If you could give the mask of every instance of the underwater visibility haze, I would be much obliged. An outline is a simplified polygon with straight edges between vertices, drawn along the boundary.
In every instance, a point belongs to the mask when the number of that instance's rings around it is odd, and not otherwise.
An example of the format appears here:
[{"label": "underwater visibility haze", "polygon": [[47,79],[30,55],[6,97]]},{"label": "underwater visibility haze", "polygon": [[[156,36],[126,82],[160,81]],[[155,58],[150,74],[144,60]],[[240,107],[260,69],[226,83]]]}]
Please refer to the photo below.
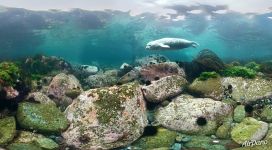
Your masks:
[{"label": "underwater visibility haze", "polygon": [[36,150],[44,149],[51,150],[75,150],[118,149],[127,150],[131,149],[150,150],[156,149],[165,150],[191,150],[195,149],[216,150],[227,150],[272,149],[272,70],[272,2],[265,0],[197,0],[193,1],[187,0],[98,0],[86,1],[46,0],[38,2],[34,0],[0,0],[0,149],[17,150],[21,149]]}]

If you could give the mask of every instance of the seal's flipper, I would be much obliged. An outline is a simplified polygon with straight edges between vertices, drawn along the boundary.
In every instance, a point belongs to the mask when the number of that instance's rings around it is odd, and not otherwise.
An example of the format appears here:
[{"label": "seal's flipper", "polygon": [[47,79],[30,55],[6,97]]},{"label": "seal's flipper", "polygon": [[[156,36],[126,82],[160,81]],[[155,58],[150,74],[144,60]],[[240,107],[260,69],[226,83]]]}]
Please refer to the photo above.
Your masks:
[{"label": "seal's flipper", "polygon": [[196,47],[200,45],[196,42],[192,42],[192,47],[196,48],[198,48]]},{"label": "seal's flipper", "polygon": [[169,46],[164,44],[160,44],[159,43],[160,47],[168,49],[171,47]]}]

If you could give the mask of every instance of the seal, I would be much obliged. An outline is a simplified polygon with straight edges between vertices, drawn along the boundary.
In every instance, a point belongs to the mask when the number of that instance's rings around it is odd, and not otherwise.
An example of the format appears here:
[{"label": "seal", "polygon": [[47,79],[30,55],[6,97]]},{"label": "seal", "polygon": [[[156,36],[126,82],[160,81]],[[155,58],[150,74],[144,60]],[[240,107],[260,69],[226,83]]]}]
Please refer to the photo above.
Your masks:
[{"label": "seal", "polygon": [[151,50],[178,50],[190,47],[194,47],[195,48],[200,45],[199,44],[193,41],[185,40],[187,39],[175,38],[164,38],[149,42],[148,42],[146,46],[146,49]]}]

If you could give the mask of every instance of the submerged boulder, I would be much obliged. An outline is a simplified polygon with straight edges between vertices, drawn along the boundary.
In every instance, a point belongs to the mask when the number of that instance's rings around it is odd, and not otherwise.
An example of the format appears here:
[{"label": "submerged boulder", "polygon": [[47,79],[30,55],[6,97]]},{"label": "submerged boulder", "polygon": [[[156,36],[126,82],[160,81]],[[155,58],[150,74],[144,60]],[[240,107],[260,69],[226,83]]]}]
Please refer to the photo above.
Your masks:
[{"label": "submerged boulder", "polygon": [[66,107],[70,104],[71,104],[73,99],[65,95],[67,94],[64,94],[68,91],[76,89],[82,91],[81,85],[76,77],[72,75],[68,75],[64,73],[60,73],[53,78],[47,90],[47,95],[52,99],[53,99],[58,106]]},{"label": "submerged boulder", "polygon": [[231,97],[233,100],[238,101],[244,103],[246,103],[259,100],[261,99],[268,98],[272,97],[272,80],[262,79],[264,78],[247,79],[240,77],[233,77],[235,78],[229,77],[227,77],[222,79],[222,85],[226,87],[230,86],[232,88]]},{"label": "submerged boulder", "polygon": [[29,101],[33,102],[37,102],[43,104],[49,104],[56,105],[54,101],[52,100],[46,95],[40,92],[32,92],[34,93],[30,93],[26,99]]},{"label": "submerged boulder", "polygon": [[225,66],[222,60],[212,51],[208,49],[203,49],[205,50],[200,51],[197,57],[193,62],[196,62],[198,64],[202,71],[219,71],[225,68]]},{"label": "submerged boulder", "polygon": [[117,84],[118,80],[118,71],[116,70],[108,70],[108,71],[94,75],[92,75],[86,78],[84,82],[85,82],[86,86],[89,88],[96,88],[112,86],[116,84]]},{"label": "submerged boulder", "polygon": [[154,102],[160,102],[169,98],[176,96],[182,92],[184,88],[187,83],[186,79],[185,79],[181,76],[175,75],[170,76],[164,77],[156,81],[152,81],[150,85],[143,86],[142,89],[143,94],[147,101]]},{"label": "submerged boulder", "polygon": [[151,55],[141,58],[135,60],[135,64],[139,66],[144,66],[148,65],[161,63],[169,61],[170,60],[166,57],[162,55]]},{"label": "submerged boulder", "polygon": [[158,128],[157,131],[158,132],[154,135],[143,136],[143,137],[138,140],[134,143],[131,145],[141,149],[148,150],[152,150],[157,148],[161,148],[164,147],[168,149],[175,143],[175,140],[177,136],[177,133],[174,131],[168,130],[164,128]]},{"label": "submerged boulder", "polygon": [[68,145],[72,145],[83,150],[96,149],[110,149],[128,145],[137,139],[141,136],[147,123],[145,103],[140,87],[138,83],[132,82],[134,83],[125,84],[120,86],[116,86],[94,89],[89,90],[81,94],[66,110],[66,115],[71,124],[69,128],[62,134]]},{"label": "submerged boulder", "polygon": [[267,105],[267,107],[266,105],[262,111],[262,112],[260,116],[263,121],[267,122],[272,123],[272,109],[271,105]]},{"label": "submerged boulder", "polygon": [[245,106],[243,105],[238,105],[234,110],[234,116],[233,117],[234,121],[239,123],[243,121],[243,120],[246,116]]},{"label": "submerged boulder", "polygon": [[99,70],[98,67],[94,66],[86,65],[82,65],[81,64],[80,69],[84,75],[93,75],[97,73],[98,73]]},{"label": "submerged boulder", "polygon": [[183,69],[178,66],[179,65],[173,62],[165,62],[163,63],[153,64],[145,66],[140,69],[140,77],[145,81],[153,81],[160,78],[173,75],[179,75],[185,77],[185,73]]},{"label": "submerged boulder", "polygon": [[20,126],[26,129],[35,130],[39,132],[48,133],[59,133],[67,128],[68,124],[67,120],[64,115],[56,106],[49,104],[40,104],[25,102],[19,104],[16,116],[18,122]]},{"label": "submerged boulder", "polygon": [[44,136],[40,134],[35,133],[26,131],[20,131],[17,136],[15,140],[14,138],[13,145],[16,143],[19,144],[34,144],[38,147],[42,149],[51,150],[57,150],[59,146],[58,144],[51,139],[47,138]]},{"label": "submerged boulder", "polygon": [[159,108],[156,114],[156,121],[163,126],[170,129],[184,133],[191,134],[205,134],[209,135],[211,134],[215,134],[216,130],[218,126],[223,120],[227,116],[232,114],[232,106],[219,101],[215,101],[209,98],[194,98],[188,95],[182,95],[175,98],[169,105],[165,107]]},{"label": "submerged boulder", "polygon": [[191,93],[196,94],[201,97],[211,98],[216,100],[220,100],[223,99],[224,93],[224,88],[221,84],[221,80],[218,76],[217,78],[210,78],[204,81],[198,79],[198,78],[193,81],[193,82],[188,88]]},{"label": "submerged boulder", "polygon": [[7,118],[0,119],[0,146],[3,145],[7,144],[8,142],[12,141],[16,133],[16,125],[15,118],[13,117],[5,117]]},{"label": "submerged boulder", "polygon": [[130,71],[121,77],[118,81],[118,83],[124,84],[125,83],[131,82],[138,79],[139,77],[139,70],[138,69],[134,69]]},{"label": "submerged boulder", "polygon": [[235,126],[234,127],[231,132],[231,136],[234,141],[240,144],[241,144],[247,141],[251,141],[253,140],[258,141],[263,139],[267,133],[268,131],[268,124],[264,122],[256,120],[256,119],[249,117],[247,118],[246,118],[240,123]]}]

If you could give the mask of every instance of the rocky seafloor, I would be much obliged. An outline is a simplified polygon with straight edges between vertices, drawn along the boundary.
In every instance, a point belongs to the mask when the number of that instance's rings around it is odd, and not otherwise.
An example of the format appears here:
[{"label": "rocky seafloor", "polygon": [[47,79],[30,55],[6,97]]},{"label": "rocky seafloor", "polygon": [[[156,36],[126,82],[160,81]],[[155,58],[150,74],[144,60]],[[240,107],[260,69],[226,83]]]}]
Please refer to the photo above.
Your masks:
[{"label": "rocky seafloor", "polygon": [[[0,61],[0,149],[17,150],[98,150],[102,149],[169,150],[215,150],[272,149],[272,61],[254,62],[240,62],[236,61],[225,63],[209,49],[201,51],[192,62],[174,62],[161,55],[153,55],[140,58],[129,64],[125,63],[119,68],[109,68],[91,65],[72,65],[63,59],[56,57],[39,55],[16,61]],[[248,144],[249,140],[256,144]]]}]

